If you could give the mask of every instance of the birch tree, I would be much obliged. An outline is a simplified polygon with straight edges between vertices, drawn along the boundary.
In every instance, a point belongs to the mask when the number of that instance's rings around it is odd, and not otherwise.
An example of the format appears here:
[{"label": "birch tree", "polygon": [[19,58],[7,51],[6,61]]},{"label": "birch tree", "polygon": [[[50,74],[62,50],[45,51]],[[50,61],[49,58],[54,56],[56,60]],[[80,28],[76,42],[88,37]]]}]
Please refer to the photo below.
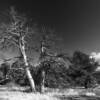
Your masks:
[{"label": "birch tree", "polygon": [[35,33],[34,30],[30,27],[28,26],[26,17],[22,16],[15,11],[14,7],[11,7],[9,15],[10,15],[10,22],[5,24],[6,23],[1,24],[0,29],[1,33],[0,31],[0,42],[2,47],[5,48],[5,46],[10,48],[12,45],[18,48],[20,53],[20,55],[22,58],[25,65],[25,68],[26,74],[30,83],[30,84],[32,91],[35,91],[35,84],[29,69],[29,65],[27,56],[26,52],[29,42],[28,44],[26,40],[30,41],[28,39],[33,37],[31,36]]}]

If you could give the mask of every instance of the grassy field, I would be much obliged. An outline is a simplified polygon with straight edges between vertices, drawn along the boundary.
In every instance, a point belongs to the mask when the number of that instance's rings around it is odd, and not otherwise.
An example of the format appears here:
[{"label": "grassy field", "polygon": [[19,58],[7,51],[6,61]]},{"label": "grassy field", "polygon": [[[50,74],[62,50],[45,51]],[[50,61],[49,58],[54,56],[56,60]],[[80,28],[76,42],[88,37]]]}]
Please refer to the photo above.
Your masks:
[{"label": "grassy field", "polygon": [[39,92],[35,93],[31,93],[21,92],[24,90],[30,88],[28,87],[24,87],[24,88],[13,84],[9,84],[5,86],[0,86],[0,100],[100,100],[100,91],[99,87],[91,91],[92,90],[78,89],[66,89],[60,90],[62,89],[58,90],[60,89],[46,89],[45,92],[40,94]]}]

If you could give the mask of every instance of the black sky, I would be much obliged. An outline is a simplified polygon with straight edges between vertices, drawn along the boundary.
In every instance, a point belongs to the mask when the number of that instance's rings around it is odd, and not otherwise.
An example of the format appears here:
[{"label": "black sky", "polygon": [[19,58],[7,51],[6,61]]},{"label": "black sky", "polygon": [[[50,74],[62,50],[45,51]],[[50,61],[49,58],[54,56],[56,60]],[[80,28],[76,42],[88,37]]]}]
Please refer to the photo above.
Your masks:
[{"label": "black sky", "polygon": [[62,46],[66,52],[72,52],[75,50],[80,50],[84,52],[89,53],[94,52],[92,51],[100,52],[100,0],[52,0],[54,1],[48,0],[4,0],[2,1],[0,0],[0,11],[5,10],[3,9],[8,9],[9,6],[13,5],[21,12],[25,13],[31,17],[40,24],[44,24],[49,27],[53,28],[56,30],[57,34],[63,38],[63,42]]}]

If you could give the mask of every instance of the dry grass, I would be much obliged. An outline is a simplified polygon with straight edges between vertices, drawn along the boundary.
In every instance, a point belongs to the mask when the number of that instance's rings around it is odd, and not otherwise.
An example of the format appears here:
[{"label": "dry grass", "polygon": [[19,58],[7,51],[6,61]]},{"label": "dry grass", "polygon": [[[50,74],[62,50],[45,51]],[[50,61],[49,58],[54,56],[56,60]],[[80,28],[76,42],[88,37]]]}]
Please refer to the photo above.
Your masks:
[{"label": "dry grass", "polygon": [[[17,92],[3,91],[5,92],[0,92],[0,98],[3,98],[2,99],[3,100],[58,100],[54,97],[52,97],[44,94],[36,93],[37,94],[31,93],[27,93]],[[1,99],[0,99],[0,100],[1,100]]]},{"label": "dry grass", "polygon": [[25,88],[16,85],[16,86],[13,84],[11,83],[5,86],[0,86],[0,100],[57,100],[56,97],[52,97],[52,96],[46,94],[34,93],[26,93],[21,91],[25,91],[23,90],[30,88],[28,87],[23,87]]},{"label": "dry grass", "polygon": [[[30,93],[20,92],[22,91],[29,88],[30,87],[23,87],[25,88],[16,85],[15,87],[15,84],[11,84],[11,83],[5,86],[0,86],[0,100],[100,100],[100,89],[98,88],[97,88],[92,91],[84,89],[61,89],[63,90],[59,89],[45,89],[45,92],[41,94],[39,93]],[[91,94],[94,92],[96,95]],[[89,96],[86,96],[86,92],[88,95]]]}]

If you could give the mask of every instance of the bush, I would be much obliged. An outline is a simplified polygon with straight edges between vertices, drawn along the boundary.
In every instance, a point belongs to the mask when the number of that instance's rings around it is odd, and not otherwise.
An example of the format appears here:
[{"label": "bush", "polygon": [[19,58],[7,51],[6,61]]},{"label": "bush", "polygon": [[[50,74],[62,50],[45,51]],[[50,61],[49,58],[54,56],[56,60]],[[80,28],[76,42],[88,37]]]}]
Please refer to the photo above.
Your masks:
[{"label": "bush", "polygon": [[92,59],[92,61],[89,57],[89,56],[79,51],[75,51],[77,52],[74,52],[72,59],[72,64],[67,71],[67,76],[69,76],[70,77],[72,81],[70,82],[75,86],[84,86],[86,88],[93,86],[95,83],[95,79],[93,75],[93,74],[95,71],[97,67],[97,63]]},{"label": "bush", "polygon": [[37,85],[40,85],[42,80],[42,76],[41,78],[42,74],[41,76],[42,71],[45,71],[45,85],[46,87],[55,88],[64,88],[69,86],[68,82],[67,73],[66,75],[67,69],[66,67],[63,62],[63,65],[62,63],[58,64],[60,63],[56,61],[46,61],[42,62],[38,68],[36,78],[37,80],[36,81]]}]

